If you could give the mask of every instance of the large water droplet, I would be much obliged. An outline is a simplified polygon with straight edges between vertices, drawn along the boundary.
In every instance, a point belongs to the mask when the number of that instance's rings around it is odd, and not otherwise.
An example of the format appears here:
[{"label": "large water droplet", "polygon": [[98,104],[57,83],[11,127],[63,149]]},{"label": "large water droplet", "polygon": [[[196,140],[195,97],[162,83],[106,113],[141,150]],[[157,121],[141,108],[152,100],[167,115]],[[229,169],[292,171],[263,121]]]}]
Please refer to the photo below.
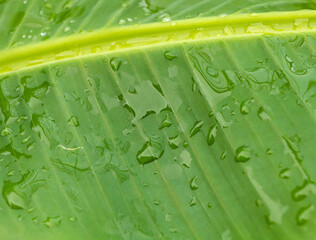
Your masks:
[{"label": "large water droplet", "polygon": [[198,177],[196,176],[192,178],[190,182],[190,188],[193,190],[197,190],[199,187],[197,181],[198,181]]},{"label": "large water droplet", "polygon": [[191,130],[190,129],[190,133],[189,136],[192,137],[201,130],[201,129],[203,125],[203,121],[198,121],[196,122],[195,122]]},{"label": "large water droplet", "polygon": [[258,111],[258,117],[262,120],[270,120],[271,118],[269,114],[267,113],[263,107],[260,107]]},{"label": "large water droplet", "polygon": [[180,156],[182,160],[182,165],[187,168],[190,168],[191,167],[192,159],[192,158],[189,152],[185,150],[180,154]]},{"label": "large water droplet", "polygon": [[166,115],[161,124],[159,128],[160,129],[162,129],[166,127],[170,127],[172,124],[172,122],[170,118],[169,119],[169,115]]},{"label": "large water droplet", "polygon": [[57,217],[48,217],[44,222],[45,225],[49,228],[53,227],[57,227],[61,222],[62,218],[59,216],[55,216]]},{"label": "large water droplet", "polygon": [[117,72],[119,69],[121,65],[121,59],[119,58],[112,58],[110,61],[110,65],[113,71]]},{"label": "large water droplet", "polygon": [[195,196],[193,196],[190,201],[189,206],[191,207],[197,204],[197,201]]},{"label": "large water droplet", "polygon": [[237,147],[235,161],[238,162],[245,162],[249,161],[252,155],[252,153],[251,149],[247,146],[242,146],[238,148]]},{"label": "large water droplet", "polygon": [[212,145],[214,144],[217,132],[217,125],[212,125],[214,126],[211,126],[208,133],[207,140],[208,145]]},{"label": "large water droplet", "polygon": [[79,121],[77,116],[71,116],[69,120],[68,119],[68,123],[76,127],[80,126],[79,125]]},{"label": "large water droplet", "polygon": [[315,209],[314,205],[310,204],[306,206],[299,209],[296,215],[296,224],[299,226],[305,225],[310,217],[312,211]]},{"label": "large water droplet", "polygon": [[180,136],[178,135],[176,135],[176,136],[168,138],[168,143],[171,148],[174,149],[178,148],[182,141]]},{"label": "large water droplet", "polygon": [[7,128],[4,128],[1,132],[1,136],[7,136],[11,134],[12,133],[12,129],[5,127]]},{"label": "large water droplet", "polygon": [[171,51],[166,51],[164,54],[165,58],[170,61],[178,57],[177,56],[177,55]]},{"label": "large water droplet", "polygon": [[283,169],[282,169],[279,174],[279,177],[283,179],[289,179],[290,177],[290,170],[287,168]]},{"label": "large water droplet", "polygon": [[243,115],[247,115],[249,113],[250,109],[250,102],[251,104],[252,100],[248,99],[244,101],[243,101],[240,106],[240,111]]},{"label": "large water droplet", "polygon": [[158,159],[163,155],[164,151],[164,146],[156,141],[150,140],[145,143],[140,151],[138,151],[136,158],[140,164],[146,164]]}]

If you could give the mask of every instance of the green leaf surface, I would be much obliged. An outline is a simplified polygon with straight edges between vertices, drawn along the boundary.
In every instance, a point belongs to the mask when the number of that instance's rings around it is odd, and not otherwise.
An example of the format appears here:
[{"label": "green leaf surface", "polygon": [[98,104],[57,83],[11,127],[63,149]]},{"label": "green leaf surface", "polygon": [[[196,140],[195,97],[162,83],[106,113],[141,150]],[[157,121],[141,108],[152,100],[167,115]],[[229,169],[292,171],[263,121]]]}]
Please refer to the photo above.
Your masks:
[{"label": "green leaf surface", "polygon": [[316,6],[314,1],[272,1],[247,0],[205,1],[185,0],[78,1],[0,0],[0,150],[0,186],[2,193],[0,200],[0,239],[179,239],[296,240],[315,239],[316,233],[316,148],[316,86]]}]

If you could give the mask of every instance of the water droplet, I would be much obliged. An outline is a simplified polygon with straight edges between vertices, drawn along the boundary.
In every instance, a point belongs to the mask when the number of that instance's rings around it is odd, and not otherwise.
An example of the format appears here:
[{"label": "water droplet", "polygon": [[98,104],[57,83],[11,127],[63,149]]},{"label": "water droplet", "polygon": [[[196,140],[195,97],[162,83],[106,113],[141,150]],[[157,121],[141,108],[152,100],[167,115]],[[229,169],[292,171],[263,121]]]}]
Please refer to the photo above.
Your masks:
[{"label": "water droplet", "polygon": [[190,182],[190,188],[193,190],[197,190],[199,187],[197,183],[198,177],[196,176],[192,178]]},{"label": "water droplet", "polygon": [[128,92],[132,94],[136,94],[137,92],[136,88],[134,86],[130,86],[128,90]]},{"label": "water droplet", "polygon": [[301,201],[305,199],[309,193],[313,193],[316,194],[316,184],[307,180],[305,180],[301,186],[297,186],[293,189],[292,194],[292,199],[295,201]]},{"label": "water droplet", "polygon": [[271,155],[273,154],[273,150],[272,152],[271,148],[269,148],[266,150],[266,154],[270,156]]},{"label": "water droplet", "polygon": [[283,179],[289,179],[290,177],[290,170],[287,168],[283,169],[282,169],[279,174],[279,177]]},{"label": "water droplet", "polygon": [[178,57],[177,56],[177,55],[171,51],[166,51],[164,54],[165,58],[170,61]]},{"label": "water droplet", "polygon": [[160,201],[158,200],[154,200],[154,204],[156,205],[160,205]]},{"label": "water droplet", "polygon": [[119,58],[112,58],[110,61],[110,65],[113,71],[117,72],[119,69],[121,65],[121,59]]},{"label": "water droplet", "polygon": [[1,136],[7,136],[11,134],[12,133],[12,129],[5,127],[1,132]]},{"label": "water droplet", "polygon": [[79,121],[77,116],[71,116],[69,120],[68,119],[68,123],[76,127],[80,126],[79,125]]},{"label": "water droplet", "polygon": [[252,152],[250,148],[246,146],[242,146],[238,148],[237,147],[235,161],[238,162],[245,162],[249,161],[252,155]]},{"label": "water droplet", "polygon": [[32,220],[32,222],[36,224],[37,223],[39,222],[39,217],[35,216],[37,217],[33,217]]},{"label": "water droplet", "polygon": [[227,151],[225,151],[221,154],[220,159],[223,160],[225,159],[227,155]]},{"label": "water droplet", "polygon": [[207,140],[208,145],[212,145],[214,144],[217,132],[217,125],[212,125],[214,126],[211,126],[208,133]]},{"label": "water droplet", "polygon": [[71,27],[70,26],[66,26],[64,29],[64,31],[65,33],[71,31]]},{"label": "water droplet", "polygon": [[240,106],[240,111],[243,115],[247,115],[249,113],[250,109],[250,104],[253,100],[248,99],[244,101],[243,101]]},{"label": "water droplet", "polygon": [[165,218],[165,219],[167,222],[171,222],[172,220],[172,215],[168,213],[166,213]]},{"label": "water droplet", "polygon": [[33,208],[28,209],[27,212],[30,213],[34,212],[36,209],[32,207]]},{"label": "water droplet", "polygon": [[181,143],[181,141],[182,141],[180,136],[178,135],[176,135],[176,136],[168,138],[168,143],[171,148],[174,149],[178,148]]},{"label": "water droplet", "polygon": [[212,204],[209,202],[207,205],[208,208],[212,208]]},{"label": "water droplet", "polygon": [[188,136],[192,137],[201,130],[201,129],[203,125],[203,121],[198,121],[194,123],[194,125],[190,131],[190,135]]},{"label": "water droplet", "polygon": [[78,218],[71,216],[67,219],[71,222],[74,222],[78,220],[76,219]]},{"label": "water droplet", "polygon": [[164,152],[164,148],[163,145],[155,141],[151,140],[145,143],[140,151],[138,151],[136,158],[140,164],[146,164],[158,159],[162,156]]},{"label": "water droplet", "polygon": [[46,181],[45,179],[41,179],[38,175],[39,171],[37,170],[32,170],[23,175],[22,176],[21,180],[17,182],[5,181],[4,182],[2,190],[2,194],[6,202],[11,209],[25,209],[27,206],[29,202],[32,195],[41,187],[45,187],[46,185]]},{"label": "water droplet", "polygon": [[190,201],[189,206],[191,207],[197,204],[196,197],[194,196],[193,195]]},{"label": "water droplet", "polygon": [[53,227],[57,227],[61,222],[61,220],[62,220],[60,216],[55,216],[57,217],[48,217],[44,222],[45,225],[49,228]]},{"label": "water droplet", "polygon": [[172,124],[172,122],[170,118],[169,119],[169,115],[166,115],[161,124],[159,128],[160,129],[162,129],[166,127],[170,127]]},{"label": "water droplet", "polygon": [[190,168],[191,167],[192,159],[191,155],[190,154],[187,150],[183,150],[183,151],[180,155],[180,156],[182,160],[182,165],[187,168]]},{"label": "water droplet", "polygon": [[306,206],[299,209],[296,215],[296,224],[299,226],[305,225],[310,217],[311,212],[315,209],[314,206],[315,205],[310,204]]},{"label": "water droplet", "polygon": [[263,107],[260,107],[258,111],[258,117],[262,120],[270,120],[271,118],[269,114],[267,113]]}]

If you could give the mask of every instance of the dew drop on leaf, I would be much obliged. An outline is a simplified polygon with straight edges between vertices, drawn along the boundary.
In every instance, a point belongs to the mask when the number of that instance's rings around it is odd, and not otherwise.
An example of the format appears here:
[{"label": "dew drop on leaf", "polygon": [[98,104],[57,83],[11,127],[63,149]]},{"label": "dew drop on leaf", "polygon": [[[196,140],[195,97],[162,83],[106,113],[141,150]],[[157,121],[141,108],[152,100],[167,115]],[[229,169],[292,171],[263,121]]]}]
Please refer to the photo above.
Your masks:
[{"label": "dew drop on leaf", "polygon": [[44,222],[44,223],[48,228],[57,227],[59,225],[60,225],[62,218],[59,216],[55,216],[57,217],[48,217]]},{"label": "dew drop on leaf", "polygon": [[121,59],[119,58],[112,58],[110,61],[110,65],[113,71],[117,72],[119,69],[121,65]]},{"label": "dew drop on leaf", "polygon": [[243,115],[247,115],[248,114],[250,110],[250,106],[251,100],[247,99],[248,100],[243,101],[240,106],[240,111]]},{"label": "dew drop on leaf", "polygon": [[172,124],[172,122],[169,116],[170,115],[166,115],[162,122],[161,123],[160,127],[158,128],[161,129],[162,129],[166,127],[170,127]]},{"label": "dew drop on leaf", "polygon": [[181,141],[182,141],[180,136],[178,135],[176,135],[176,136],[168,138],[168,143],[171,148],[174,149],[178,148],[181,143]]},{"label": "dew drop on leaf", "polygon": [[245,162],[249,161],[252,155],[252,153],[251,149],[247,146],[240,146],[238,149],[237,147],[235,161],[238,162]]},{"label": "dew drop on leaf", "polygon": [[68,123],[76,127],[80,126],[79,125],[79,121],[77,116],[71,116],[69,120],[68,119]]},{"label": "dew drop on leaf", "polygon": [[195,122],[192,128],[191,128],[189,136],[192,137],[200,131],[203,125],[203,121],[198,121],[196,122]]},{"label": "dew drop on leaf", "polygon": [[164,54],[165,58],[170,61],[178,57],[177,56],[176,54],[175,54],[171,51],[166,51]]},{"label": "dew drop on leaf", "polygon": [[220,159],[223,160],[225,159],[227,155],[227,151],[225,151],[221,154]]},{"label": "dew drop on leaf", "polygon": [[297,213],[295,219],[296,219],[296,223],[298,226],[302,226],[305,225],[310,217],[311,213],[315,208],[314,205],[310,204],[306,206],[300,208]]},{"label": "dew drop on leaf", "polygon": [[290,170],[287,168],[283,169],[282,169],[279,174],[279,177],[283,179],[289,179],[290,177]]},{"label": "dew drop on leaf", "polygon": [[150,140],[151,141],[147,141],[143,146],[141,150],[139,150],[136,157],[139,163],[142,164],[146,164],[158,159],[163,155],[164,151],[164,146],[160,143],[156,141]]},{"label": "dew drop on leaf", "polygon": [[5,127],[7,128],[4,128],[1,132],[1,136],[7,136],[11,134],[12,133],[12,129]]},{"label": "dew drop on leaf", "polygon": [[197,176],[196,176],[192,178],[190,182],[190,188],[193,190],[197,190],[199,187],[197,182],[198,178]]},{"label": "dew drop on leaf", "polygon": [[76,219],[78,218],[71,216],[68,218],[70,222],[74,222],[78,220]]},{"label": "dew drop on leaf", "polygon": [[217,125],[214,125],[210,127],[207,137],[207,141],[208,145],[212,145],[214,144],[217,132]]},{"label": "dew drop on leaf", "polygon": [[270,120],[271,118],[269,114],[267,113],[263,107],[260,107],[258,111],[258,117],[262,120]]},{"label": "dew drop on leaf", "polygon": [[190,201],[189,206],[191,207],[197,204],[196,198],[197,197],[193,196]]}]

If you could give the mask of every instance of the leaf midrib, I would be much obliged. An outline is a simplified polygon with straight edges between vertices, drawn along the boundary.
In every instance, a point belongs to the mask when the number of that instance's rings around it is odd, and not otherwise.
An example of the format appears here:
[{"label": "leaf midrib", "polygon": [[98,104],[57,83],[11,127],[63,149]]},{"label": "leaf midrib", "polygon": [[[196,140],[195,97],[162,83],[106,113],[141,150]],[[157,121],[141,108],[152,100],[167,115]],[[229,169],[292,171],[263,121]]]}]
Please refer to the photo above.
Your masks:
[{"label": "leaf midrib", "polygon": [[[277,12],[230,15],[223,17],[219,16],[215,17],[199,18],[162,23],[157,23],[107,29],[61,38],[50,40],[43,42],[10,49],[0,52],[0,74],[7,73],[49,63],[76,58],[80,58],[97,54],[148,47],[148,46],[207,40],[220,40],[226,38],[247,38],[275,34],[292,34],[312,32],[316,32],[316,10],[305,10],[301,11]],[[276,29],[277,26],[282,26],[282,28]]]}]

